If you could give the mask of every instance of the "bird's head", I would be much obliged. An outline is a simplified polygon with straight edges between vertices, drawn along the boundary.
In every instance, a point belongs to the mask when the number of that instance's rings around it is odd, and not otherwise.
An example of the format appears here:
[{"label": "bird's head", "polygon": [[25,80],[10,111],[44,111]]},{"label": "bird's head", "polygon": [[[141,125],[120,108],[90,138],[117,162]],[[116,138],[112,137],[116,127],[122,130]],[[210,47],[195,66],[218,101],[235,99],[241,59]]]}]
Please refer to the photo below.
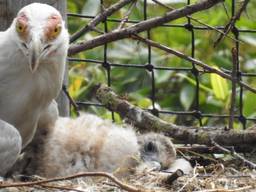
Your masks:
[{"label": "bird's head", "polygon": [[21,9],[14,20],[12,26],[12,28],[15,34],[14,36],[19,48],[28,60],[29,67],[32,73],[36,71],[41,61],[50,57],[58,55],[58,52],[62,52],[66,50],[68,45],[68,33],[65,27],[65,24],[60,13],[54,8],[46,4],[34,3],[26,6]]},{"label": "bird's head", "polygon": [[169,138],[163,135],[154,133],[149,133],[141,135],[138,138],[138,142],[140,149],[140,151],[141,159],[148,163],[151,163],[155,165],[159,164],[161,169],[165,169],[169,167],[174,161],[176,157],[176,152],[175,148],[173,144]]}]

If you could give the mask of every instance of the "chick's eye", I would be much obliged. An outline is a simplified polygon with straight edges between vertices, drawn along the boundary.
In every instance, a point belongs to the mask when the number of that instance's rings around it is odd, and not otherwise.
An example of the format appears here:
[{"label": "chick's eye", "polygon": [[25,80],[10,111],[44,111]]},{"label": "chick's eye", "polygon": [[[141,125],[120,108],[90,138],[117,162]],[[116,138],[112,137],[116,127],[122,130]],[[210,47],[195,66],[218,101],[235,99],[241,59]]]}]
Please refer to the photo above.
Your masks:
[{"label": "chick's eye", "polygon": [[145,147],[145,151],[150,152],[156,152],[157,151],[156,147],[154,143],[150,141],[150,142],[147,143]]}]

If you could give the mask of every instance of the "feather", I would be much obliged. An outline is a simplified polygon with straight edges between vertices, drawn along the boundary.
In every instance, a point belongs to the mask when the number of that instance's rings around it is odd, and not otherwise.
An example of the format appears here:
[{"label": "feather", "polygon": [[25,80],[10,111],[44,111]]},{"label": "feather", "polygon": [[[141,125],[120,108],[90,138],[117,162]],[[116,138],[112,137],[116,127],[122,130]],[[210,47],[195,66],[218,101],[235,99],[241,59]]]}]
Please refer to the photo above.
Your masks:
[{"label": "feather", "polygon": [[[146,166],[151,168],[158,164],[160,168],[169,168],[174,161],[176,154],[175,149],[170,139],[162,135],[153,133],[137,136],[135,130],[130,126],[120,126],[91,114],[83,114],[76,119],[59,117],[56,122],[47,124],[42,122],[39,126],[36,134],[32,142],[28,147],[24,155],[24,159],[20,163],[14,171],[24,174],[33,175],[35,174],[47,177],[63,176],[85,171],[104,171],[113,173],[117,176],[122,177],[130,174]],[[149,154],[147,150],[150,141],[156,150]],[[24,164],[29,165],[24,170],[23,167]],[[30,164],[27,163],[30,158]],[[37,149],[36,151],[32,149]]]},{"label": "feather", "polygon": [[[57,15],[61,18],[60,13],[54,8],[45,4],[33,3],[21,9],[9,28],[5,31],[0,33],[0,93],[0,119],[14,126],[20,133],[22,140],[22,148],[24,148],[32,139],[36,129],[38,121],[42,112],[47,110],[50,104],[59,94],[62,84],[64,73],[67,52],[69,39],[67,30],[66,30],[64,21],[60,19],[59,24],[62,28],[61,32],[51,41],[47,41],[44,31],[47,26],[49,18],[53,15]],[[1,131],[0,140],[10,133]],[[20,16],[22,19],[22,28],[17,28]],[[9,156],[5,154],[7,162],[11,156],[11,151]],[[0,151],[0,160],[3,156],[4,152]],[[25,33],[25,38],[22,34],[20,33]]]}]

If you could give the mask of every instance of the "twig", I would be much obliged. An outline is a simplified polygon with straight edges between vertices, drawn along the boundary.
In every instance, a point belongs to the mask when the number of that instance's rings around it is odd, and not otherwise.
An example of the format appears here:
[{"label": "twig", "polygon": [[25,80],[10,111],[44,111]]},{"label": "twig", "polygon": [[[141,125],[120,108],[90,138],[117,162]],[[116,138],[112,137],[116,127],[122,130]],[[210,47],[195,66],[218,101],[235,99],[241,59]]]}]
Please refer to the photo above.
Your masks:
[{"label": "twig", "polygon": [[[188,15],[189,16],[185,16],[188,18],[202,25],[207,27],[208,28],[213,30],[221,34],[225,35],[226,34],[224,32],[220,30],[205,23],[203,23],[203,22]],[[155,0],[151,0],[154,2],[163,7],[164,7],[169,10],[174,10],[174,8],[169,6],[165,4],[160,2],[161,1]],[[226,35],[228,38],[232,39],[232,40],[237,42],[237,41],[241,42],[241,41],[234,38],[228,35]]]},{"label": "twig", "polygon": [[[201,67],[205,70],[209,72],[215,73],[219,75],[224,78],[232,81],[233,77],[221,71],[206,64],[199,60],[195,59],[180,52],[172,49],[166,46],[160,44],[156,42],[142,37],[134,34],[132,37],[153,47],[155,47],[167,52],[168,53],[175,55],[181,58],[194,63],[195,64]],[[249,90],[254,93],[256,93],[256,89],[250,86],[244,82],[239,80],[239,81],[236,82],[248,90]]]},{"label": "twig", "polygon": [[180,177],[184,175],[184,172],[181,170],[179,169],[175,171],[175,172],[168,176],[167,177],[164,182],[169,185],[170,185],[176,180]]},{"label": "twig", "polygon": [[243,4],[238,11],[236,15],[233,16],[229,22],[225,27],[224,30],[224,34],[220,34],[220,35],[216,41],[215,40],[214,47],[216,47],[225,36],[227,36],[228,33],[233,29],[234,29],[235,25],[235,22],[240,19],[242,13],[246,8],[246,7],[249,2],[249,0],[244,0]]},{"label": "twig", "polygon": [[243,187],[234,189],[226,189],[222,188],[216,189],[210,189],[206,190],[194,191],[197,192],[238,192],[247,190],[252,189],[252,186],[247,186]]},{"label": "twig", "polygon": [[233,150],[232,151],[225,148],[221,146],[213,140],[212,139],[212,144],[217,147],[221,150],[222,150],[227,153],[239,159],[243,162],[248,166],[251,168],[255,169],[256,168],[256,164],[246,159],[242,156],[237,153]]},{"label": "twig", "polygon": [[74,108],[75,112],[77,116],[80,116],[79,109],[78,105],[76,103],[70,95],[68,91],[67,92],[67,88],[64,84],[62,87],[62,89],[64,93],[67,97],[70,103]]},{"label": "twig", "polygon": [[180,192],[183,191],[184,188],[191,182],[192,182],[193,178],[194,180],[198,175],[198,173],[196,173],[193,177],[186,181],[186,183],[176,192]]},{"label": "twig", "polygon": [[[185,153],[195,152],[200,154],[204,153],[209,154],[223,154],[223,151],[218,148],[215,146],[210,146],[199,145],[195,146],[191,145],[193,146],[188,146],[176,147],[176,150],[180,152]],[[253,151],[255,147],[251,146],[253,147],[243,146],[242,145],[240,146],[235,147],[235,149],[238,152],[242,152],[249,153]],[[234,147],[229,146],[225,146],[225,148],[230,149],[228,150],[234,149]]]},{"label": "twig", "polygon": [[121,21],[119,25],[116,30],[118,31],[119,30],[122,28],[123,28],[124,24],[128,21],[129,16],[131,13],[133,9],[136,5],[137,1],[133,1],[135,2],[132,2],[131,6],[129,8],[124,17]]},{"label": "twig", "polygon": [[108,33],[99,36],[91,40],[77,44],[71,45],[69,49],[68,55],[72,55],[80,52],[86,50],[94,48],[105,44],[111,42],[129,37],[134,34],[136,34],[150,29],[159,26],[163,24],[174,20],[200,11],[208,9],[220,2],[222,2],[225,0],[203,0],[198,3],[191,5],[186,6],[182,8],[171,11],[167,13],[163,16],[161,16],[146,20],[126,28],[121,29],[121,30]]},{"label": "twig", "polygon": [[141,109],[131,104],[125,100],[117,96],[110,88],[105,85],[100,85],[96,92],[96,96],[99,101],[108,108],[113,111],[118,113],[121,117],[136,127],[141,131],[153,131],[157,132],[161,131],[168,136],[172,137],[176,140],[181,141],[185,143],[212,145],[211,141],[213,137],[217,142],[225,146],[238,146],[242,144],[245,145],[251,145],[255,144],[256,138],[255,131],[246,131],[242,132],[228,131],[223,130],[223,128],[217,130],[216,127],[209,127],[206,129],[202,128],[194,127],[179,126],[171,123],[168,123],[162,120],[148,112]]},{"label": "twig", "polygon": [[104,10],[93,19],[84,27],[75,33],[70,37],[70,43],[74,42],[76,40],[84,34],[91,30],[91,29],[95,28],[96,25],[103,21],[109,16],[113,14],[115,12],[131,2],[136,1],[134,0],[120,0],[120,1],[112,5],[108,8]]},{"label": "twig", "polygon": [[139,189],[129,185],[122,182],[114,176],[112,174],[104,172],[83,172],[74,175],[63,177],[59,177],[48,179],[41,180],[37,181],[25,182],[15,182],[17,183],[1,182],[0,185],[0,190],[1,188],[16,187],[20,187],[37,185],[41,185],[47,183],[54,182],[58,181],[69,180],[81,177],[105,177],[109,179],[115,183],[121,188],[124,190],[132,192],[144,192],[147,190]]},{"label": "twig", "polygon": [[[219,161],[214,158],[208,155],[197,153],[199,152],[189,151],[188,152],[189,154],[200,158],[200,159],[209,160],[210,162],[219,163],[217,162]],[[181,152],[177,150],[178,154],[179,153]]]},{"label": "twig", "polygon": [[102,184],[107,185],[111,187],[119,188],[118,187],[116,184],[109,182],[105,181],[103,182],[102,183]]},{"label": "twig", "polygon": [[51,185],[45,184],[40,184],[38,185],[44,188],[57,189],[70,191],[79,192],[85,192],[87,191],[81,190],[80,190],[64,186]]},{"label": "twig", "polygon": [[237,68],[238,60],[238,56],[236,48],[232,48],[232,64],[233,62],[232,71],[232,79],[231,81],[232,85],[232,89],[230,103],[230,110],[229,125],[229,129],[233,129],[234,114],[236,95],[236,89],[237,79],[238,81],[237,76]]},{"label": "twig", "polygon": [[[225,178],[234,179],[248,178],[252,178],[252,175],[246,174],[248,175],[225,175]],[[211,174],[200,174],[196,177],[201,178],[207,178],[212,177],[215,175]]]}]

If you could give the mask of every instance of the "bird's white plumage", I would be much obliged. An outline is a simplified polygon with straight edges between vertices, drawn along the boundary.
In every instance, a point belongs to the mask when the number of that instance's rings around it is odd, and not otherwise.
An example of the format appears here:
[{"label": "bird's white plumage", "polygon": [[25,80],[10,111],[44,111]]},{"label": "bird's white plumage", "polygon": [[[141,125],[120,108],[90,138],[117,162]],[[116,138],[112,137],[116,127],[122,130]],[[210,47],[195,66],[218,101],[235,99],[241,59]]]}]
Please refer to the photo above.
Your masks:
[{"label": "bird's white plumage", "polygon": [[[6,137],[0,137],[0,160],[1,164],[0,169],[0,175],[3,175],[6,171],[8,169],[13,165],[17,158],[21,150],[21,138],[16,128],[4,121],[0,120],[0,131],[1,135],[3,135]],[[7,162],[7,157],[9,157]]]},{"label": "bird's white plumage", "polygon": [[193,169],[190,163],[186,160],[182,158],[178,159],[176,159],[172,165],[167,171],[170,172],[174,172],[178,170],[178,169],[182,170],[184,174],[188,174],[192,172]]},{"label": "bird's white plumage", "polygon": [[[59,35],[54,39],[49,42],[45,39],[44,29],[46,28],[47,21],[52,14],[59,15],[61,17],[59,12],[54,8],[45,4],[33,3],[21,9],[17,16],[18,18],[20,14],[26,15],[28,32],[26,41],[19,36],[16,28],[17,18],[14,19],[10,27],[5,31],[0,33],[0,93],[0,119],[7,122],[17,128],[22,138],[22,147],[25,147],[32,139],[39,119],[42,112],[45,111],[54,98],[56,98],[61,88],[64,74],[65,64],[69,40],[64,21],[60,23],[62,29]],[[37,56],[41,58],[33,58],[38,60],[38,66],[32,73],[29,58],[32,54],[33,57]],[[0,138],[7,136],[2,132],[0,133]],[[0,152],[2,158],[4,153]],[[27,43],[27,47],[23,46]],[[6,161],[8,161],[8,157],[6,157]]]},{"label": "bird's white plumage", "polygon": [[[37,157],[38,165],[36,173],[42,175],[50,177],[75,173],[81,171],[106,171],[113,172],[119,167],[127,168],[129,166],[129,162],[125,162],[134,157],[138,156],[138,148],[137,139],[134,131],[130,128],[125,129],[110,122],[102,119],[94,115],[89,114],[85,114],[76,119],[66,118],[58,118],[55,124],[48,127],[41,127],[38,129],[46,129],[47,135],[44,139],[44,143],[41,147],[40,153],[33,155]],[[37,139],[43,136],[41,135],[37,135]]]},{"label": "bird's white plumage", "polygon": [[[100,171],[113,172],[118,176],[124,176],[131,173],[135,170],[142,171],[146,168],[151,168],[158,164],[160,168],[169,168],[175,160],[176,154],[175,149],[170,139],[160,134],[153,133],[143,134],[138,136],[135,131],[131,126],[124,126],[118,125],[91,114],[83,114],[75,119],[59,117],[55,123],[51,121],[47,124],[42,121],[39,126],[32,142],[28,147],[22,159],[13,171],[28,175],[35,174],[48,177],[63,176],[85,171]],[[53,109],[51,114],[54,116],[56,110]],[[150,150],[149,146],[153,147],[156,150]],[[23,165],[26,165],[25,170]]]}]

